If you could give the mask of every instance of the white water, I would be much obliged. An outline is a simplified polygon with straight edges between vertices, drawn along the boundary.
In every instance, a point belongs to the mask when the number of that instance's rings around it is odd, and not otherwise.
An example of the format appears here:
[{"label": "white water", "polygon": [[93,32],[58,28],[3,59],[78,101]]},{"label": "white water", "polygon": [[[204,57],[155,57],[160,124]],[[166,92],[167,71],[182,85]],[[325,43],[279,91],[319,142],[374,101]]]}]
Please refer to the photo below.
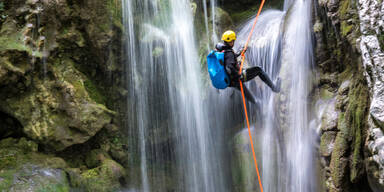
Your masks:
[{"label": "white water", "polygon": [[[264,11],[260,17],[248,51],[246,55],[249,65],[260,65],[274,80],[278,74],[282,79],[282,91],[281,95],[272,94],[269,88],[265,86],[260,86],[262,82],[257,83],[253,82],[247,84],[261,101],[262,122],[256,122],[262,129],[262,135],[254,140],[261,140],[262,150],[261,163],[263,187],[265,191],[296,191],[303,192],[316,191],[314,154],[313,137],[309,123],[308,97],[310,89],[311,66],[313,62],[311,23],[311,2],[306,0],[287,1],[285,3],[285,11]],[[253,22],[251,19],[240,31],[237,46],[244,44]]]},{"label": "white water", "polygon": [[[209,31],[208,16],[207,4],[206,0],[203,0],[203,7],[204,17],[204,21],[206,32],[206,37],[208,38],[208,42],[211,41],[209,39]],[[208,53],[210,51],[209,44],[210,43],[208,43],[207,44],[207,49]]]},{"label": "white water", "polygon": [[[265,86],[263,82],[259,80],[259,82],[250,82],[247,86],[251,88],[252,92],[259,98],[261,106],[262,115],[261,122],[258,123],[262,129],[261,135],[255,135],[255,142],[260,145],[262,145],[262,156],[257,157],[262,160],[258,162],[261,167],[262,173],[261,171],[264,191],[279,191],[279,163],[282,157],[277,155],[281,150],[278,146],[281,144],[277,132],[278,127],[275,120],[277,114],[275,100],[276,94],[272,93],[269,87]],[[284,12],[275,10],[264,11],[260,16],[253,35],[251,39],[249,49],[245,55],[250,66],[258,65],[274,80],[275,80],[280,68],[281,58],[281,48],[284,18]],[[255,18],[251,18],[244,26],[238,34],[239,37],[237,47],[244,45],[253,24]],[[253,106],[251,111],[257,111]]]},{"label": "white water", "polygon": [[[123,15],[126,32],[127,78],[130,96],[128,108],[129,118],[127,127],[132,137],[136,139],[132,144],[133,148],[131,152],[139,157],[140,173],[140,179],[137,179],[142,191],[170,191],[169,183],[171,179],[175,191],[227,191],[223,176],[219,149],[215,147],[222,145],[215,140],[210,122],[216,120],[208,118],[208,108],[204,101],[201,71],[198,59],[192,13],[188,0],[171,0],[157,4],[158,1],[140,0],[123,0],[124,11]],[[137,177],[137,170],[133,170],[131,175],[135,178]],[[130,165],[135,166],[135,161]],[[171,168],[166,165],[171,163]]]},{"label": "white water", "polygon": [[[203,79],[198,59],[192,13],[188,0],[166,0],[167,4],[162,1],[140,0],[122,0],[124,9],[123,13],[126,43],[127,80],[129,91],[127,128],[131,137],[132,147],[130,151],[133,157],[131,164],[133,168],[130,175],[138,181],[130,183],[132,188],[140,187],[140,191],[218,191],[222,192],[235,190],[231,167],[233,162],[228,135],[233,135],[232,129],[244,119],[238,90],[233,94],[231,89],[218,92],[212,89],[207,90],[203,86]],[[314,191],[316,186],[313,172],[314,168],[309,121],[307,105],[308,99],[310,69],[312,54],[310,1],[297,0],[288,15],[286,11],[266,11],[261,15],[247,55],[249,65],[260,65],[274,80],[278,75],[283,78],[283,89],[282,96],[274,94],[260,81],[250,82],[246,84],[260,101],[261,113],[255,129],[262,129],[255,139],[261,147],[261,153],[258,157],[265,191],[297,191],[301,192]],[[209,31],[208,14],[205,0],[203,0],[206,32],[211,41],[217,42],[215,23],[215,1],[211,1],[212,31]],[[239,39],[235,45],[240,46],[248,35],[252,20],[238,33]],[[250,113],[255,115],[258,110],[255,106],[250,106]],[[277,119],[281,114],[285,115],[283,119]],[[253,164],[247,169],[254,171]]]},{"label": "white water", "polygon": [[210,0],[211,6],[211,11],[212,27],[212,36],[211,38],[214,45],[217,41],[218,42],[217,32],[216,25],[217,20],[216,16],[215,12],[216,14],[216,8],[217,4],[216,0]]},{"label": "white water", "polygon": [[[217,4],[217,0],[210,0],[210,14],[209,16],[208,13],[207,0],[202,0],[204,16],[204,22],[206,31],[206,35],[208,39],[208,52],[211,50],[209,46],[215,45],[218,41],[218,37],[217,33],[216,22],[218,22],[218,18],[216,18],[216,12]],[[209,26],[209,21],[211,18],[212,22],[210,23],[211,27],[210,29]]]},{"label": "white water", "polygon": [[[135,35],[135,30],[133,17],[135,6],[143,6],[144,10],[148,10],[150,5],[150,1],[143,0],[141,4],[128,0],[123,0],[123,20],[125,28],[125,36],[127,39],[126,47],[125,47],[128,65],[126,66],[131,70],[126,70],[127,72],[126,76],[129,78],[128,83],[130,83],[129,90],[128,105],[126,109],[130,110],[134,109],[134,113],[129,113],[129,118],[127,126],[131,128],[129,134],[131,137],[138,135],[137,140],[129,142],[134,146],[137,146],[138,150],[138,155],[140,155],[140,163],[141,183],[142,191],[146,192],[150,191],[147,170],[146,145],[145,139],[147,123],[149,118],[147,111],[148,102],[147,100],[148,96],[146,91],[142,89],[142,85],[139,79],[143,78],[140,74],[139,70],[142,69],[144,73],[152,68],[153,62],[144,59],[152,56],[151,52],[144,54],[149,54],[141,61],[135,51],[145,49],[137,45]],[[142,20],[149,18],[149,13],[144,12]],[[131,127],[137,127],[137,130],[133,131]],[[129,100],[135,98],[135,102],[129,101]],[[141,64],[145,64],[147,65],[138,66]],[[134,174],[130,175],[134,177]]]},{"label": "white water", "polygon": [[285,189],[289,191],[307,192],[308,191],[316,191],[315,174],[314,154],[312,142],[314,139],[309,124],[308,96],[311,88],[311,70],[313,62],[311,26],[311,1],[296,0],[292,6],[288,17],[286,21],[286,31],[284,35],[283,55],[282,60],[284,61],[283,68],[288,73],[289,79],[286,83],[288,100],[287,122],[289,126],[289,130],[286,134],[287,152],[287,180]]}]

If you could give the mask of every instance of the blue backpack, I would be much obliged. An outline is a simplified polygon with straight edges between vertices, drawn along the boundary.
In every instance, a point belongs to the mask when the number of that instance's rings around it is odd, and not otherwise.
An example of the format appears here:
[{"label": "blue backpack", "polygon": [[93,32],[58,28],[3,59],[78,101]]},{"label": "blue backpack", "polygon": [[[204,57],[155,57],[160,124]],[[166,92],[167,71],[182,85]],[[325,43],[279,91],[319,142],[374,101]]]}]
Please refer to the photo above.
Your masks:
[{"label": "blue backpack", "polygon": [[230,80],[226,72],[224,65],[224,53],[221,52],[217,52],[212,50],[207,57],[207,63],[208,70],[213,86],[218,89],[224,89],[228,87],[230,82]]}]

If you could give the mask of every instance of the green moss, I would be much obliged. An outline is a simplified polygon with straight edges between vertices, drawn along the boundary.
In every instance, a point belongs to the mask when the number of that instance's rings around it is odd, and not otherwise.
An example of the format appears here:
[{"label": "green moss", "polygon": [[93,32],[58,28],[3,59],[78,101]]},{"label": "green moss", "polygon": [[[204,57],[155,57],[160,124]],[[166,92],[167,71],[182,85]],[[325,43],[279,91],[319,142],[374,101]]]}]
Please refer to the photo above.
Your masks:
[{"label": "green moss", "polygon": [[[347,65],[343,72],[339,74],[338,78],[338,82],[341,84],[343,82],[347,80],[352,79],[355,66],[351,65]],[[344,56],[342,55],[341,54],[339,59],[344,59],[340,57]],[[349,57],[348,56],[348,54],[347,54],[343,55]]]},{"label": "green moss", "polygon": [[[31,171],[32,173],[35,166],[45,168],[43,167],[58,168],[65,168],[66,166],[65,162],[60,158],[54,157],[47,155],[37,153],[37,144],[24,138],[18,139],[11,138],[7,138],[0,141],[0,179],[1,177],[0,186],[0,191],[8,191],[12,187],[22,187],[14,183],[14,178],[18,178],[18,176],[32,177]],[[42,191],[54,191],[65,192],[70,190],[66,187],[64,183],[47,185],[50,181],[41,180],[36,176],[36,184],[43,186]],[[36,165],[34,166],[27,166],[29,165]]]},{"label": "green moss", "polygon": [[59,184],[52,184],[45,186],[42,188],[37,190],[37,192],[69,192],[70,190],[68,186],[67,185]]},{"label": "green moss", "polygon": [[86,91],[85,86],[82,80],[76,80],[78,81],[73,81],[72,84],[74,87],[76,91],[75,93],[77,97],[82,98],[86,97],[87,95],[85,91],[85,89]]},{"label": "green moss", "polygon": [[84,80],[84,85],[89,95],[95,102],[105,105],[106,101],[107,100],[105,96],[101,94],[99,90],[90,80],[86,80],[85,82]]},{"label": "green moss", "polygon": [[336,133],[337,132],[331,131],[326,131],[326,132],[322,134],[321,139],[319,151],[322,156],[329,156],[330,154],[330,152],[329,145],[333,143],[335,139]]},{"label": "green moss", "polygon": [[16,50],[23,51],[32,52],[28,47],[24,45],[24,43],[20,41],[17,37],[13,36],[12,37],[6,36],[0,36],[0,51],[7,50]]},{"label": "green moss", "polygon": [[[107,4],[107,8],[109,12],[110,15],[112,16],[113,22],[114,25],[119,28],[122,29],[124,28],[122,22],[121,17],[122,19],[122,5],[120,0],[108,0]],[[110,28],[110,26],[107,27]]]},{"label": "green moss", "polygon": [[330,167],[331,169],[331,176],[334,183],[336,187],[339,187],[344,183],[345,179],[345,173],[347,164],[346,163],[346,158],[345,158],[348,147],[348,143],[347,141],[349,128],[348,130],[347,124],[345,118],[345,114],[341,113],[339,117],[338,123],[339,133],[337,134],[331,159]]},{"label": "green moss", "polygon": [[242,22],[248,19],[256,14],[259,8],[259,4],[257,4],[245,10],[246,11],[236,12],[230,13],[230,15],[233,20],[234,24]]},{"label": "green moss", "polygon": [[0,190],[1,192],[6,191],[10,188],[13,183],[14,175],[16,172],[16,170],[15,169],[11,170],[4,170],[0,169],[0,178],[3,179],[0,183]]},{"label": "green moss", "polygon": [[378,37],[379,43],[382,51],[384,51],[384,32],[383,32],[379,34]]},{"label": "green moss", "polygon": [[320,89],[320,98],[324,100],[326,100],[330,99],[334,97],[334,93],[331,92],[326,89]]},{"label": "green moss", "polygon": [[116,191],[120,186],[118,179],[123,175],[115,175],[114,171],[115,172],[118,172],[124,170],[122,166],[111,160],[105,160],[101,166],[86,171],[81,174],[80,182],[77,184],[84,188],[85,188],[85,190],[90,192],[97,191],[103,192]]},{"label": "green moss", "polygon": [[348,12],[349,14],[350,8],[350,1],[348,0],[344,0],[340,2],[341,5],[339,9],[340,18],[342,19],[346,19],[347,17]]},{"label": "green moss", "polygon": [[342,21],[341,24],[341,34],[342,36],[346,36],[352,31],[353,27],[353,25],[348,25],[346,21]]},{"label": "green moss", "polygon": [[91,169],[83,173],[82,176],[84,179],[88,179],[96,177],[99,175],[99,171],[96,167],[95,169]]},{"label": "green moss", "polygon": [[362,173],[363,169],[362,170],[363,157],[362,152],[363,140],[362,136],[363,132],[363,128],[364,128],[367,115],[368,99],[369,99],[367,87],[362,84],[364,83],[360,83],[357,87],[353,89],[352,94],[349,95],[350,102],[348,110],[349,118],[349,123],[351,127],[352,147],[353,152],[352,153],[351,169],[350,178],[351,182],[355,182]]},{"label": "green moss", "polygon": [[0,13],[4,11],[4,2],[1,1],[0,4]]},{"label": "green moss", "polygon": [[19,29],[18,29],[14,23],[10,22],[6,22],[1,26],[0,37],[0,51],[8,50],[12,50],[25,51],[29,53],[29,55],[33,55],[36,57],[40,57],[42,56],[41,52],[34,52],[30,47],[26,46],[24,42],[23,41],[23,36]]},{"label": "green moss", "polygon": [[[228,2],[226,5],[224,2],[224,10],[226,10],[230,15],[236,26],[240,23],[257,14],[260,5],[259,1],[253,1],[252,3],[247,1],[247,5],[244,6],[244,4],[240,2],[236,2],[234,6],[234,2]],[[263,7],[262,11],[264,11],[268,9],[279,9],[283,7],[283,5],[284,1],[276,0],[272,0],[270,1],[266,1]]]}]

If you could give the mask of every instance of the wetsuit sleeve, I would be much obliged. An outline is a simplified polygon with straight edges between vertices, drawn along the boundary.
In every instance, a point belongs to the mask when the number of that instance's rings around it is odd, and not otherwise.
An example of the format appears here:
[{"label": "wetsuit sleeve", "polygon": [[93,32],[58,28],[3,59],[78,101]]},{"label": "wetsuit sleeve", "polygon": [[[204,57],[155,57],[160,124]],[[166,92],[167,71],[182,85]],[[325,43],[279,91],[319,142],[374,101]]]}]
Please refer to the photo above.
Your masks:
[{"label": "wetsuit sleeve", "polygon": [[235,53],[232,51],[226,51],[225,53],[224,60],[225,66],[228,74],[232,77],[237,77],[239,76],[238,73],[239,70],[237,66],[237,61],[235,59]]},{"label": "wetsuit sleeve", "polygon": [[239,49],[235,54],[236,58],[240,56],[241,56],[241,54],[244,49],[244,47],[242,47],[241,49],[240,47],[240,51]]},{"label": "wetsuit sleeve", "polygon": [[236,59],[237,57],[241,56],[241,51],[240,51],[236,53],[235,54]]}]

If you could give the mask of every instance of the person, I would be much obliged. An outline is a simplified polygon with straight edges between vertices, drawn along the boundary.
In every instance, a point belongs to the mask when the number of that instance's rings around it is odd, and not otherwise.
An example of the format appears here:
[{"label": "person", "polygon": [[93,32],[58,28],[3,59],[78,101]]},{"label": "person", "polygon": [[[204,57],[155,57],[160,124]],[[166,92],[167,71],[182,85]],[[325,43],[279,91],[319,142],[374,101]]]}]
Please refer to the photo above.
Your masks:
[{"label": "person", "polygon": [[[280,78],[277,79],[276,84],[274,84],[267,74],[263,70],[263,69],[257,66],[251,67],[243,70],[243,73],[239,74],[240,67],[240,63],[237,62],[237,58],[241,55],[241,51],[237,53],[234,52],[233,47],[236,39],[236,35],[234,31],[229,30],[223,33],[222,37],[222,41],[215,45],[216,51],[224,52],[224,66],[227,73],[230,79],[229,87],[233,87],[240,90],[240,82],[246,82],[251,80],[258,76],[259,76],[262,81],[270,87],[273,92],[280,92]],[[247,99],[253,103],[255,103],[254,97],[247,88],[243,86],[244,93]]]}]

